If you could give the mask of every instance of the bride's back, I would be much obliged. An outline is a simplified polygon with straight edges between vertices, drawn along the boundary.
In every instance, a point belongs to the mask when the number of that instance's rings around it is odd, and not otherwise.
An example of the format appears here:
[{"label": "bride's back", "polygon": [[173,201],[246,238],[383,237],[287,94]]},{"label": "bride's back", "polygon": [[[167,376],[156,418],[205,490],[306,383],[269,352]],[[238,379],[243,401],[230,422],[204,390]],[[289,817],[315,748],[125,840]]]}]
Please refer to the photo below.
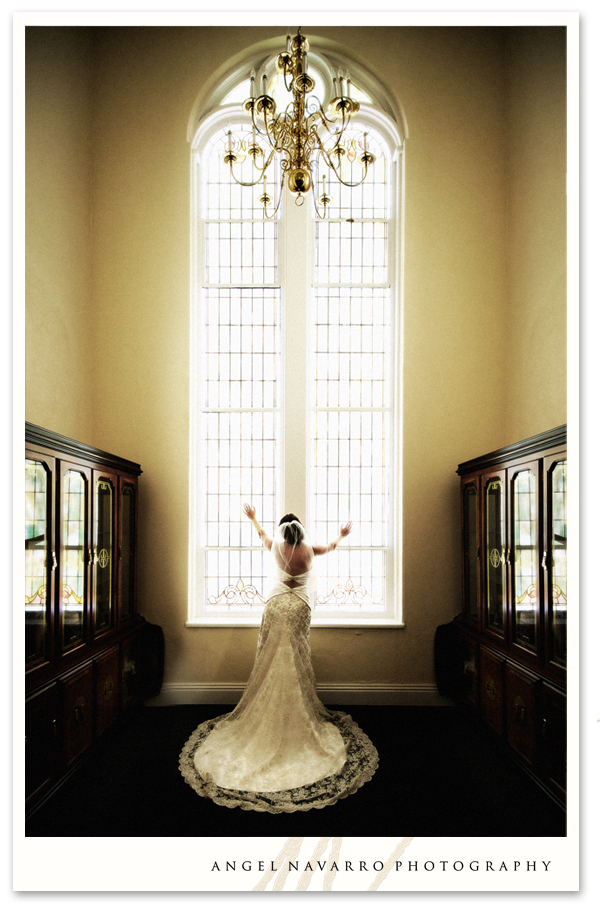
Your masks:
[{"label": "bride's back", "polygon": [[286,572],[291,575],[297,576],[307,572],[311,569],[314,556],[312,548],[309,544],[302,542],[295,547],[285,542],[276,542],[273,547],[275,560],[278,566]]}]

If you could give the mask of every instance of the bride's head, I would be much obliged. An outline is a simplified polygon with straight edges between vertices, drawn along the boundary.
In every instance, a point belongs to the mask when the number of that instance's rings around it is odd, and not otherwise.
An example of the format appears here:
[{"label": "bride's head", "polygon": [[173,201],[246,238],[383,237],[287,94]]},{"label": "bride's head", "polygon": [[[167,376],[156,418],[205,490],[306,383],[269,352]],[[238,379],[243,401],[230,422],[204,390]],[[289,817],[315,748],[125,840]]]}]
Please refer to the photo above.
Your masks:
[{"label": "bride's head", "polygon": [[296,515],[292,513],[288,513],[282,517],[279,523],[279,529],[286,543],[292,546],[296,546],[301,543],[305,536],[305,532],[301,522]]}]

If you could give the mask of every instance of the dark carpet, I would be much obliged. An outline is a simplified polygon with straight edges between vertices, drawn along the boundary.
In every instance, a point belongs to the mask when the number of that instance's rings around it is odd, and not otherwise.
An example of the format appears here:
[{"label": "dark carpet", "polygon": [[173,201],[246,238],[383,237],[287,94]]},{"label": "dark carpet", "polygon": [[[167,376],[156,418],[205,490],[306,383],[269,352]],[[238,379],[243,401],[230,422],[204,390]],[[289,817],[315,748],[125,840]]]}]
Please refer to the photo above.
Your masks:
[{"label": "dark carpet", "polygon": [[396,836],[400,833],[430,837],[540,837],[565,835],[565,813],[500,747],[483,727],[451,707],[331,706],[349,712],[379,750],[380,764],[374,778],[355,794],[325,809],[279,815],[223,808],[199,796],[183,781],[178,768],[178,754],[198,723],[231,710],[226,706],[189,705],[166,707],[141,707],[127,717],[127,724],[116,730],[28,820],[25,835],[48,837],[134,837],[321,836],[325,819],[331,831],[346,836]]}]

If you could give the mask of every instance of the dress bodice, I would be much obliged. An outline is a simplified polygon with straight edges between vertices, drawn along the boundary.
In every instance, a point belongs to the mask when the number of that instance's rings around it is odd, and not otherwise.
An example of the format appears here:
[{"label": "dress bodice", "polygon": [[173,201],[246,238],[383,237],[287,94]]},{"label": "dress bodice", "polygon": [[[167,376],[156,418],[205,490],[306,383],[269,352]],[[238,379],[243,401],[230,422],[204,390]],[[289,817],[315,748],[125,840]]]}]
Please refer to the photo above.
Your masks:
[{"label": "dress bodice", "polygon": [[273,585],[269,594],[269,598],[284,593],[294,593],[310,606],[312,599],[312,570],[314,559],[314,554],[311,546],[305,541],[295,547],[291,547],[283,542],[274,540],[271,549],[274,566]]}]

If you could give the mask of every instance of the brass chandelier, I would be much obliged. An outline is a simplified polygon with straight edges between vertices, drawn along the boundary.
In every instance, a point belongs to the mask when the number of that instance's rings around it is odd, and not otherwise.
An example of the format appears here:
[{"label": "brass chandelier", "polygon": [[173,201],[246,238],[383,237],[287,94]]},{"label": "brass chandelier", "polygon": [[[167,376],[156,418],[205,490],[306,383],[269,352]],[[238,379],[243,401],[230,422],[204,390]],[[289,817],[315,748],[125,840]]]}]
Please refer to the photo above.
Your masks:
[{"label": "brass chandelier", "polygon": [[[299,28],[296,36],[287,38],[287,49],[277,57],[277,67],[283,78],[286,91],[291,93],[292,99],[282,113],[277,113],[276,102],[267,92],[267,75],[262,75],[262,94],[256,95],[256,77],[253,70],[250,77],[250,96],[244,104],[245,111],[251,116],[252,130],[245,138],[234,137],[228,130],[224,163],[230,167],[231,178],[241,186],[255,186],[263,182],[263,192],[260,199],[266,218],[274,218],[280,206],[286,181],[289,191],[296,196],[296,205],[301,205],[312,188],[317,216],[323,219],[331,199],[326,192],[326,178],[323,174],[322,193],[318,197],[316,188],[319,165],[323,163],[341,184],[352,188],[362,184],[375,157],[368,147],[368,136],[365,131],[357,153],[352,147],[357,143],[348,141],[347,128],[361,105],[351,97],[351,79],[340,75],[333,78],[333,96],[325,111],[320,101],[310,94],[315,89],[315,81],[309,74],[307,68],[308,41]],[[267,172],[278,160],[281,174],[278,184],[278,196],[269,215],[268,209],[273,201],[267,190]],[[357,161],[363,166],[360,178],[353,183],[342,176],[343,159]],[[251,179],[243,179],[234,172],[248,157],[252,163]]]}]

